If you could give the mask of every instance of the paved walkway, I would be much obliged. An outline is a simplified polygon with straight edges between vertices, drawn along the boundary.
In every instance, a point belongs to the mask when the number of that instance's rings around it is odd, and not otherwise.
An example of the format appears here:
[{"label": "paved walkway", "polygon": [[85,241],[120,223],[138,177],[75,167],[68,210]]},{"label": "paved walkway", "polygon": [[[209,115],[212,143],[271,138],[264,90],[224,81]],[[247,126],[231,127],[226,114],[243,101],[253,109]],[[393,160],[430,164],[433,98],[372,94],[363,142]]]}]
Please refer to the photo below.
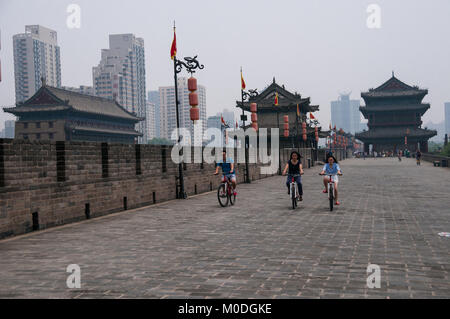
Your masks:
[{"label": "paved walkway", "polygon": [[[295,212],[291,209],[283,178],[277,176],[239,186],[238,202],[235,207],[219,208],[215,193],[200,195],[184,201],[173,201],[139,210],[126,212],[0,241],[0,298],[175,298],[289,298],[294,297],[321,298],[450,298],[450,238],[437,236],[439,232],[450,232],[450,170],[425,163],[418,168],[412,159],[405,159],[400,163],[395,159],[351,159],[340,163],[345,175],[341,179],[341,205],[333,213],[328,210],[326,196],[322,192],[318,166],[306,171],[304,178],[305,200]],[[68,289],[66,268],[70,263],[81,266],[81,289]],[[381,269],[381,288],[368,289],[366,284],[368,264],[378,264]]]}]

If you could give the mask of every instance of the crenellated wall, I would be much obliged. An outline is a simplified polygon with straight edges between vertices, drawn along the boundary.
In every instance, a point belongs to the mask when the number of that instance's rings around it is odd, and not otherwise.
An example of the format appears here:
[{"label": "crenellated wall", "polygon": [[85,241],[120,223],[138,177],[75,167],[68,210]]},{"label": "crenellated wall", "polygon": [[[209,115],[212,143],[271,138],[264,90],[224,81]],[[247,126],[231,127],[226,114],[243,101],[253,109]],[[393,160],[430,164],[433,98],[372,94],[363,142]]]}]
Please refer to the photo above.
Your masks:
[{"label": "crenellated wall", "polygon": [[[12,139],[0,139],[0,238],[21,234],[38,229],[42,229],[120,211],[149,205],[176,198],[178,167],[171,159],[171,148],[167,146],[147,145],[112,144],[88,142],[72,142],[28,141]],[[219,177],[213,175],[215,168],[214,164],[191,163],[185,165],[184,173],[185,189],[188,195],[210,191],[216,189],[220,181]],[[255,180],[268,176],[259,174],[262,164],[249,164],[250,179]],[[245,164],[236,164],[237,182],[243,182],[243,171]],[[305,167],[307,167],[307,158],[311,158],[311,149],[300,149]],[[291,150],[281,150],[281,162],[285,164]]]}]

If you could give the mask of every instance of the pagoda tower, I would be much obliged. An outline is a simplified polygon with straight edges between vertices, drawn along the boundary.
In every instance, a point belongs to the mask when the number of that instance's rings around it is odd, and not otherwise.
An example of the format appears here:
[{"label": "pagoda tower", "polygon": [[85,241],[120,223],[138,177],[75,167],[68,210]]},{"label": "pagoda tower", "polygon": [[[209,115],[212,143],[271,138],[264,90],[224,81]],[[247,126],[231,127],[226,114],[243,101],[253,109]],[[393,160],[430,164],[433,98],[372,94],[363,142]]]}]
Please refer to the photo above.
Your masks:
[{"label": "pagoda tower", "polygon": [[356,138],[364,142],[364,150],[369,153],[369,145],[372,144],[372,151],[393,151],[404,150],[415,151],[419,149],[423,152],[428,152],[428,139],[438,134],[437,131],[421,128],[422,122],[421,118],[430,107],[429,103],[422,103],[423,98],[428,94],[428,90],[420,88],[416,86],[410,86],[397,79],[393,73],[391,78],[377,88],[361,93],[361,97],[364,99],[366,106],[361,106],[360,110],[363,115],[368,121],[368,130],[356,134]]}]

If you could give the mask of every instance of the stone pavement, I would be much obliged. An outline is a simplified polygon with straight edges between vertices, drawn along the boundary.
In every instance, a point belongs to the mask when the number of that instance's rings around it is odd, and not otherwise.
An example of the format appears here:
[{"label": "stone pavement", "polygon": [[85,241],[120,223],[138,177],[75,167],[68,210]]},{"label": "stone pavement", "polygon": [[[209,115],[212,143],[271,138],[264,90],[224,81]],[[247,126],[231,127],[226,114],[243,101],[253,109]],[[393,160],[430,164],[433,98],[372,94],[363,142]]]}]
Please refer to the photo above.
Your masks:
[{"label": "stone pavement", "polygon": [[[199,195],[185,200],[172,201],[137,210],[124,212],[0,241],[0,298],[280,298],[450,298],[450,238],[437,236],[439,232],[450,232],[450,170],[424,163],[418,168],[413,159],[389,159],[349,159],[341,163],[344,174],[340,179],[341,206],[330,213],[325,195],[322,191],[318,167],[306,170],[303,178],[304,200],[295,211],[291,209],[283,178],[277,176],[238,186],[238,201],[235,207],[220,208],[215,193]],[[66,268],[70,263],[81,266],[81,289],[68,289]],[[378,264],[381,269],[381,288],[368,289],[366,284],[368,264]]]}]

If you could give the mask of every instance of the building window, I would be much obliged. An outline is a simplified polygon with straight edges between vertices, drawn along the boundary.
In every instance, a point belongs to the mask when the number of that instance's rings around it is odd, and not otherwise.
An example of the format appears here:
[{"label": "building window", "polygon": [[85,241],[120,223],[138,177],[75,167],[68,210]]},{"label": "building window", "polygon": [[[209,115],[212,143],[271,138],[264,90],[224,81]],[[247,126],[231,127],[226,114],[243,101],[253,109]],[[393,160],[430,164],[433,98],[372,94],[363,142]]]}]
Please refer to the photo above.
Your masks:
[{"label": "building window", "polygon": [[48,126],[49,128],[53,128],[53,122],[48,122]]},{"label": "building window", "polygon": [[38,139],[39,140],[41,136],[40,137],[40,133],[37,133],[36,135],[36,139]]},{"label": "building window", "polygon": [[40,122],[36,122],[36,128],[40,128],[41,126],[40,127]]},{"label": "building window", "polygon": [[24,122],[26,123],[23,123],[23,128],[26,129],[28,128],[28,123]]}]

